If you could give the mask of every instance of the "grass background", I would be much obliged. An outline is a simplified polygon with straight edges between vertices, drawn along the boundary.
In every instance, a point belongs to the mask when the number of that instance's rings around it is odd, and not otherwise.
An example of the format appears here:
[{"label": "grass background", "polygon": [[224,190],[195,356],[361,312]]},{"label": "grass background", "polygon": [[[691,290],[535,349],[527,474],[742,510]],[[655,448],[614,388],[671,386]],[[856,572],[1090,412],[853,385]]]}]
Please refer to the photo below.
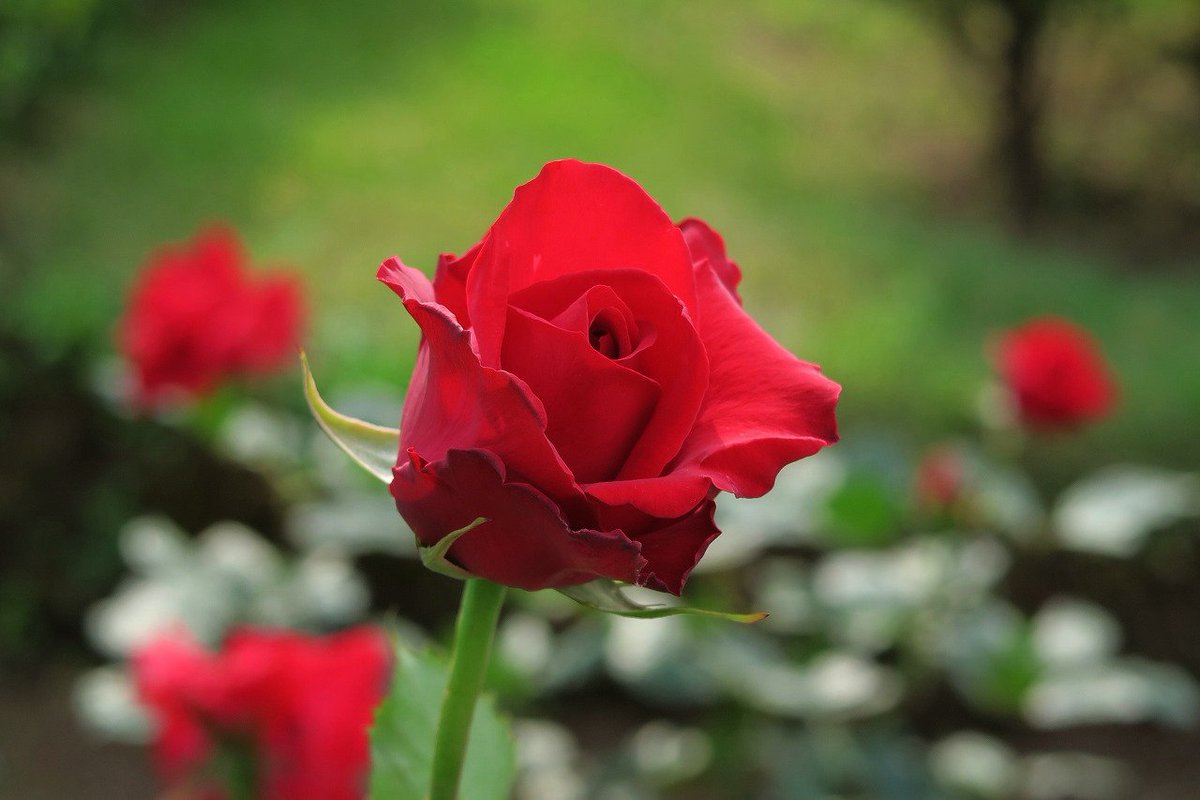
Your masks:
[{"label": "grass background", "polygon": [[979,213],[964,180],[983,158],[989,109],[984,85],[905,4],[877,0],[587,3],[480,0],[424,6],[371,0],[346,4],[223,0],[171,10],[136,28],[110,31],[99,45],[93,72],[53,104],[40,146],[5,144],[0,163],[9,277],[2,313],[51,349],[80,340],[105,353],[130,280],[147,253],[162,242],[186,238],[204,221],[228,220],[242,232],[258,264],[290,264],[309,281],[311,314],[309,345],[317,374],[328,387],[405,381],[416,345],[416,327],[372,274],[388,254],[430,270],[439,251],[462,252],[480,236],[512,193],[547,160],[568,156],[610,163],[640,181],[673,217],[702,216],[722,232],[745,273],[746,306],[781,340],[844,384],[844,433],[885,425],[918,442],[967,424],[977,388],[990,374],[984,352],[989,334],[1039,312],[1065,314],[1096,332],[1122,380],[1124,405],[1115,419],[1056,447],[1056,459],[1147,459],[1195,467],[1194,439],[1200,402],[1200,292],[1194,258],[1168,271],[1114,258],[1101,249],[1016,241]]}]

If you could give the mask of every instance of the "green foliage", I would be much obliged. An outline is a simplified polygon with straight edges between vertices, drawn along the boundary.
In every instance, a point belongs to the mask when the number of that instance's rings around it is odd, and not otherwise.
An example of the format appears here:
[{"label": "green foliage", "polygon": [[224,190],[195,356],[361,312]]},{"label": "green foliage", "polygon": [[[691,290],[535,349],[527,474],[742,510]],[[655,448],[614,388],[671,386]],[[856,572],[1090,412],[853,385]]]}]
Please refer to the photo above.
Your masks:
[{"label": "green foliage", "polygon": [[831,524],[831,535],[838,544],[849,546],[877,546],[891,543],[902,533],[903,507],[895,492],[880,478],[870,473],[858,473],[850,475],[845,482],[827,501]]},{"label": "green foliage", "polygon": [[0,7],[0,138],[5,129],[33,99],[49,76],[74,60],[87,43],[98,19],[107,8],[128,5],[122,0],[6,0]]},{"label": "green foliage", "polygon": [[[400,644],[396,650],[396,664],[391,689],[377,711],[371,734],[372,766],[369,797],[373,800],[422,800],[428,791],[440,698],[447,681],[447,666],[442,658],[429,651],[415,652]],[[461,784],[460,796],[474,800],[507,800],[515,775],[515,758],[509,726],[498,714],[490,697],[482,697],[476,707]]]},{"label": "green foliage", "polygon": [[[418,332],[390,293],[371,278],[379,261],[394,253],[429,271],[439,251],[462,251],[479,237],[517,185],[549,158],[568,155],[611,162],[640,180],[673,215],[697,214],[717,226],[744,270],[746,304],[778,338],[848,387],[843,404],[848,425],[868,417],[918,432],[943,429],[988,370],[979,347],[990,331],[1038,311],[1056,310],[1092,328],[1109,351],[1127,389],[1123,418],[1094,435],[1109,452],[1188,455],[1179,437],[1200,401],[1200,377],[1188,355],[1200,349],[1200,331],[1191,323],[1200,293],[1185,275],[1128,280],[1103,257],[1015,243],[987,225],[930,212],[928,189],[977,151],[987,113],[928,25],[898,3],[757,3],[735,10],[715,4],[472,3],[422,8],[373,0],[347,10],[310,0],[287,4],[230,3],[196,6],[148,36],[132,31],[114,36],[100,51],[94,89],[61,129],[62,148],[2,171],[6,196],[19,197],[6,232],[15,251],[29,254],[20,291],[0,300],[47,347],[84,333],[106,347],[124,286],[153,246],[186,236],[205,219],[229,219],[263,261],[295,265],[319,294],[307,344],[331,388],[369,379],[400,386],[416,352]],[[79,285],[108,287],[82,303]]]}]

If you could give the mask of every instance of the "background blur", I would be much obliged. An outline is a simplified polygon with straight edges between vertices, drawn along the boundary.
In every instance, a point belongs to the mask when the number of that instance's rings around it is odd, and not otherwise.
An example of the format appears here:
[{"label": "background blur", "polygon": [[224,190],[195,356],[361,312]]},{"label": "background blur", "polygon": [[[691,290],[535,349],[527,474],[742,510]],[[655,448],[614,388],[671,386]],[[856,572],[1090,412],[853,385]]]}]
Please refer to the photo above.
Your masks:
[{"label": "background blur", "polygon": [[[265,427],[236,414],[242,399],[221,394],[184,420],[133,419],[112,399],[113,332],[133,276],[149,252],[213,220],[232,223],[259,264],[293,267],[310,287],[308,350],[324,391],[391,425],[417,345],[416,328],[373,272],[389,254],[430,271],[440,251],[463,252],[544,161],[566,156],[609,163],[638,180],[676,219],[699,215],[722,233],[744,272],[745,306],[779,339],[844,385],[839,500],[831,505],[834,535],[765,543],[780,591],[812,579],[849,551],[888,570],[925,541],[904,510],[911,465],[929,444],[974,434],[978,391],[989,380],[988,337],[1037,313],[1066,315],[1096,335],[1122,384],[1120,412],[1092,429],[1030,443],[1011,467],[1028,476],[1029,502],[1051,508],[1064,487],[1108,464],[1145,463],[1174,481],[1196,471],[1200,376],[1200,10],[1194,0],[777,0],[583,3],[572,0],[457,0],[447,3],[187,0],[5,0],[0,22],[0,797],[30,798],[151,796],[144,751],[83,731],[72,705],[77,675],[102,661],[83,612],[118,586],[131,561],[121,531],[142,514],[163,515],[189,537],[224,519],[238,520],[283,549],[295,548],[295,510],[331,494],[304,465],[261,469],[237,445]],[[1046,601],[1069,593],[1086,630],[1120,628],[1109,655],[1176,665],[1157,685],[1176,694],[1040,727],[1024,693],[1044,678],[1045,653],[922,683],[903,662],[905,627],[886,647],[839,641],[843,617],[773,629],[785,662],[802,665],[833,651],[898,676],[897,698],[854,709],[777,708],[718,685],[681,698],[613,663],[625,623],[604,632],[609,661],[547,693],[498,689],[515,715],[552,719],[559,741],[572,741],[590,797],[740,798],[751,784],[765,797],[1195,797],[1200,781],[1191,707],[1200,666],[1200,543],[1192,492],[1179,513],[1145,522],[1158,538],[1123,552],[1017,544],[993,530],[1005,566],[976,588],[1020,617],[1032,642]],[[458,586],[365,546],[350,553],[378,611],[393,609],[436,638],[452,617]],[[654,774],[628,737],[652,724],[704,738],[704,760]],[[286,375],[255,398],[308,442],[297,375]],[[714,577],[708,594],[731,608],[776,604],[744,589],[760,579],[743,561]],[[989,787],[956,784],[1000,762],[1015,776]],[[1130,683],[1100,683],[1101,704]],[[555,616],[553,634],[588,629]],[[715,777],[744,767],[756,783]],[[977,700],[998,679],[1003,701]],[[646,735],[678,748],[699,740]],[[1049,767],[1035,757],[1068,753]]]}]

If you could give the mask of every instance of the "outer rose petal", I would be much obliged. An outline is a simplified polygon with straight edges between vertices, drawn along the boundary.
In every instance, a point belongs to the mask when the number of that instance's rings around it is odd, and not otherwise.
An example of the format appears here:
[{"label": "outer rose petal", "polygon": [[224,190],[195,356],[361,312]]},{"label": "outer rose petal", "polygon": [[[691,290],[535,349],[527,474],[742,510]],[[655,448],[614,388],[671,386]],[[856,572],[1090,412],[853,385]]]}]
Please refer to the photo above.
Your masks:
[{"label": "outer rose petal", "polygon": [[509,296],[528,286],[578,272],[597,270],[636,269],[653,272],[689,310],[695,307],[696,295],[688,251],[682,235],[662,209],[635,181],[607,166],[567,160],[548,163],[535,178],[517,189],[511,203],[494,223],[467,279],[467,297],[471,323],[479,344],[481,359],[486,366],[498,365]]},{"label": "outer rose petal", "polygon": [[637,583],[655,589],[679,595],[688,576],[710,544],[721,533],[714,523],[715,502],[710,498],[685,517],[669,522],[655,530],[632,537],[641,545],[641,552],[647,563],[642,573],[638,576]]},{"label": "outer rose petal", "polygon": [[572,475],[546,437],[547,421],[541,403],[532,396],[525,385],[510,373],[482,366],[472,346],[471,334],[459,325],[446,308],[432,301],[433,289],[423,274],[391,258],[381,266],[378,276],[403,299],[406,308],[423,331],[423,339],[405,403],[401,425],[401,448],[413,448],[428,461],[441,461],[451,448],[477,448],[490,450],[501,459],[510,473],[535,485],[561,503],[582,500]]},{"label": "outer rose petal", "polygon": [[744,497],[758,497],[770,489],[780,468],[791,462],[810,455],[838,440],[834,410],[841,386],[821,375],[819,368],[792,356],[747,316],[707,262],[700,262],[696,272],[700,314],[700,335],[710,358],[709,388],[695,426],[669,472],[709,477],[717,488]]},{"label": "outer rose petal", "polygon": [[447,307],[464,327],[470,327],[469,311],[467,307],[466,290],[467,277],[483,244],[479,242],[458,258],[450,254],[441,254],[437,263],[433,285],[437,302]]},{"label": "outer rose petal", "polygon": [[496,456],[483,450],[450,450],[443,461],[428,464],[410,449],[410,459],[396,466],[391,488],[399,510],[424,545],[432,545],[448,533],[466,526],[479,516],[490,520],[461,537],[448,552],[454,561],[472,573],[506,585],[531,590],[576,584],[603,577],[632,582],[645,563],[639,546],[619,531],[572,530],[554,504],[530,484],[505,482],[504,466]]},{"label": "outer rose petal", "polygon": [[742,279],[742,274],[737,264],[728,258],[723,237],[704,222],[696,218],[686,218],[678,224],[688,246],[694,266],[706,259],[722,283],[741,306],[742,301],[736,290]]}]

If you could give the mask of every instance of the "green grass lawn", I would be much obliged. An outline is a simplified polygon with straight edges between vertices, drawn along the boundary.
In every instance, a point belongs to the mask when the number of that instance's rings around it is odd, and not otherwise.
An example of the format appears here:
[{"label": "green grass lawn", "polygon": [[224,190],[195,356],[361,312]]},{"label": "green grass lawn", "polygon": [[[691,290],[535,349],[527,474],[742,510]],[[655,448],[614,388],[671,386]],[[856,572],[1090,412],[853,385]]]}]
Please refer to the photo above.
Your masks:
[{"label": "green grass lawn", "polygon": [[981,350],[990,331],[1041,311],[1066,314],[1095,330],[1123,377],[1122,415],[1083,439],[1111,458],[1156,458],[1195,465],[1191,442],[1200,408],[1200,285],[1184,275],[1146,278],[1092,257],[1014,242],[983,223],[933,212],[929,187],[970,167],[981,151],[984,106],[976,86],[914,17],[881,0],[716,2],[457,2],[422,12],[397,2],[205,2],[101,42],[96,71],[57,103],[52,138],[43,148],[0,153],[0,173],[13,215],[7,226],[22,279],[5,312],[51,345],[84,336],[106,348],[128,282],[145,254],[159,242],[185,238],[204,220],[229,220],[242,232],[260,263],[293,265],[308,278],[313,312],[309,345],[318,375],[331,386],[369,379],[403,382],[416,344],[415,329],[399,305],[372,277],[379,260],[393,253],[429,270],[439,250],[462,251],[480,235],[518,185],[551,158],[570,156],[610,163],[638,179],[674,216],[699,215],[723,232],[744,270],[747,305],[773,333],[845,384],[844,415],[849,432],[879,422],[924,437],[961,424],[988,369]]}]

